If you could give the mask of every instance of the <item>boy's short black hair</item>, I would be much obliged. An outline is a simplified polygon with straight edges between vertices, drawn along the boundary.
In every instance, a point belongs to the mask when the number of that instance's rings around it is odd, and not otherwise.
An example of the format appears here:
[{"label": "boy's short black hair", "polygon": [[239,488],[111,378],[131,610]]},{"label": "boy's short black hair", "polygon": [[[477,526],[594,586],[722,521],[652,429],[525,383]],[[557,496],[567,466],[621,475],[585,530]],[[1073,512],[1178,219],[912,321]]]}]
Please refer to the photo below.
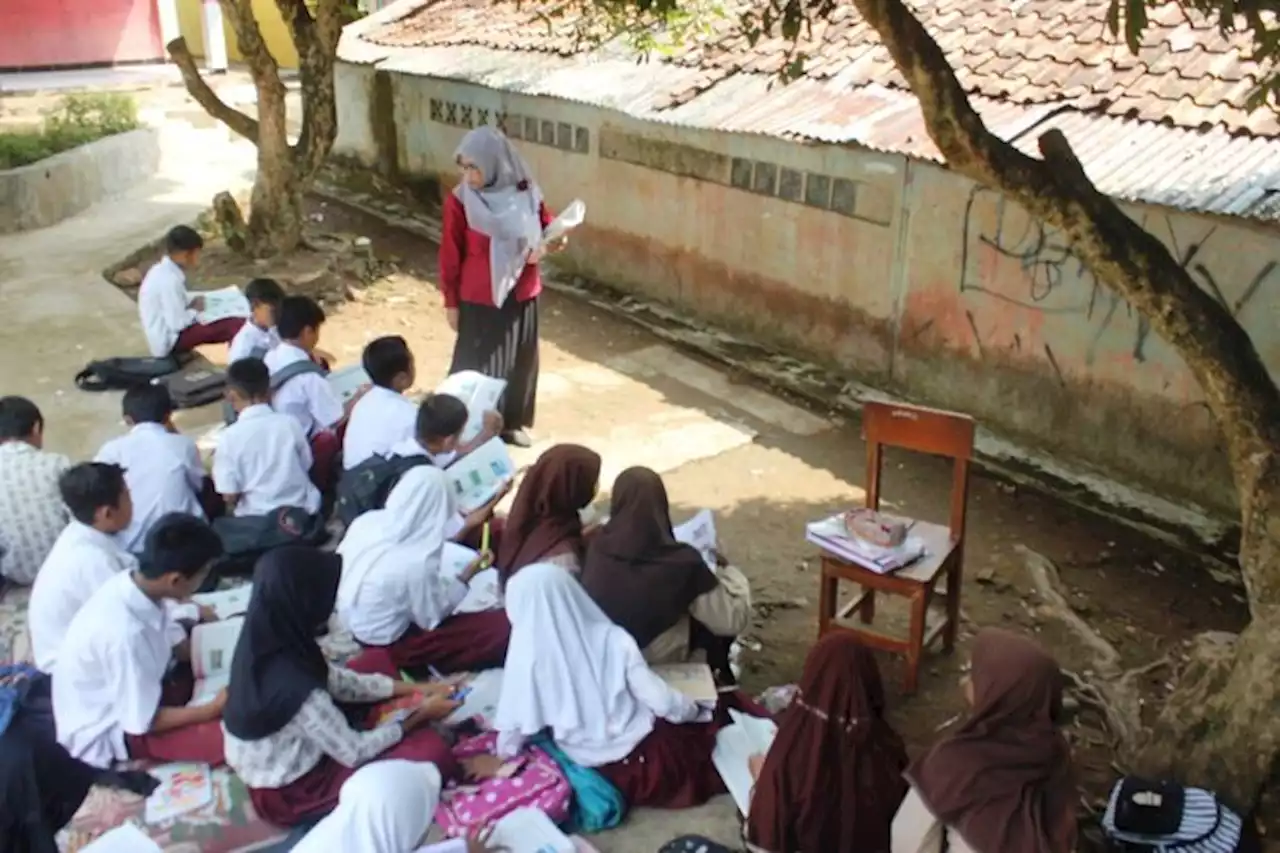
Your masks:
[{"label": "boy's short black hair", "polygon": [[278,307],[285,298],[285,293],[281,285],[272,278],[254,278],[248,282],[244,291],[245,297],[252,305],[265,304]]},{"label": "boy's short black hair", "polygon": [[98,509],[118,507],[127,491],[124,468],[114,464],[94,462],[86,462],[72,466],[59,477],[58,485],[61,497],[75,519],[83,524],[92,525]]},{"label": "boy's short black hair", "polygon": [[362,366],[374,385],[390,389],[394,377],[411,369],[413,361],[413,355],[405,339],[400,336],[385,336],[376,339],[367,344],[362,355]]},{"label": "boy's short black hair", "polygon": [[122,407],[124,416],[135,424],[147,423],[164,424],[176,409],[170,393],[164,385],[149,385],[132,386],[123,396]]},{"label": "boy's short black hair", "polygon": [[38,407],[29,399],[19,396],[0,397],[0,441],[6,441],[27,438],[43,425],[43,417]]},{"label": "boy's short black hair", "polygon": [[154,580],[171,573],[177,573],[187,578],[196,576],[214,561],[223,556],[224,548],[219,536],[205,520],[191,515],[176,512],[167,514],[158,519],[147,535],[145,545],[145,559],[140,562],[143,576]]},{"label": "boy's short black hair", "polygon": [[468,411],[466,405],[459,398],[446,394],[428,394],[419,406],[416,425],[417,435],[420,441],[432,441],[450,438],[461,432],[468,419]]},{"label": "boy's short black hair", "polygon": [[191,227],[184,225],[178,225],[170,229],[166,236],[165,244],[167,253],[182,252],[195,250],[204,248],[204,241],[201,235]]},{"label": "boy's short black hair", "polygon": [[226,382],[228,387],[246,399],[264,399],[270,394],[270,376],[268,368],[262,359],[250,357],[238,360],[229,365],[226,371]]},{"label": "boy's short black hair", "polygon": [[285,296],[281,301],[277,317],[277,328],[280,338],[287,340],[298,339],[306,328],[318,328],[327,320],[322,306],[309,296]]}]

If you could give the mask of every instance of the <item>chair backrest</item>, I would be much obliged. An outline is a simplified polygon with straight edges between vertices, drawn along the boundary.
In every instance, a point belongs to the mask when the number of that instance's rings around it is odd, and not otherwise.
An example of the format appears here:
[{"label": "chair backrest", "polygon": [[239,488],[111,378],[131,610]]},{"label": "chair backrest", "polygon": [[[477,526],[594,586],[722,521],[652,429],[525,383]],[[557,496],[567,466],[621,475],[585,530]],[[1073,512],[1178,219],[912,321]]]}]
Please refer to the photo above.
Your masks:
[{"label": "chair backrest", "polygon": [[875,402],[865,402],[862,415],[864,436],[867,448],[867,471],[866,504],[871,509],[879,509],[881,471],[883,464],[883,447],[888,446],[949,457],[954,461],[952,486],[950,500],[949,527],[954,539],[963,538],[967,503],[968,469],[974,446],[975,426],[973,419],[967,415],[922,407]]}]

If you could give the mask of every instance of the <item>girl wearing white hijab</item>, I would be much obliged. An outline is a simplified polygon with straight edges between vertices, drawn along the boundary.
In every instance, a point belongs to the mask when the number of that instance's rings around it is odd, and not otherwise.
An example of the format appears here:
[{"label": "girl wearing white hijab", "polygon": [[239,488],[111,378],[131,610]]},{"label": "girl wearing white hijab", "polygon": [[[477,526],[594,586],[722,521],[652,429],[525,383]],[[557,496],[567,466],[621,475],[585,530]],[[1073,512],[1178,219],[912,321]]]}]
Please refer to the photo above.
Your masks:
[{"label": "girl wearing white hijab", "polygon": [[394,760],[372,762],[359,769],[343,784],[336,809],[316,825],[292,850],[296,853],[410,853],[422,844],[432,821],[439,800],[442,784],[440,773],[434,764]]},{"label": "girl wearing white hijab", "polygon": [[616,785],[631,805],[679,808],[697,804],[725,790],[711,760],[716,727],[697,721],[710,719],[712,712],[668,686],[645,662],[632,635],[609,620],[570,573],[551,563],[536,563],[522,569],[507,585],[505,604],[513,630],[494,726],[498,732],[497,751],[500,758],[514,757],[527,738],[547,730],[559,748],[577,764],[597,769]]},{"label": "girl wearing white hijab", "polygon": [[[537,298],[542,288],[537,264],[543,254],[542,229],[553,220],[527,164],[500,130],[487,125],[468,131],[454,154],[462,176],[455,190],[446,198],[440,253],[440,280],[448,321],[457,336],[450,373],[471,369],[508,381],[501,411],[505,425],[504,439],[519,446],[529,446],[530,440],[524,430],[533,423],[538,369],[538,331]],[[563,240],[548,248],[554,251],[563,247]]]},{"label": "girl wearing white hijab", "polygon": [[486,555],[481,555],[456,577],[442,574],[442,557],[448,531],[457,511],[443,470],[426,464],[406,471],[389,495],[385,508],[362,515],[352,524],[337,550],[344,562],[337,598],[338,615],[357,641],[370,649],[350,664],[360,670],[389,661],[394,670],[415,671],[431,665],[442,671],[475,670],[502,664],[510,629],[502,610],[471,614],[453,614],[467,594],[469,581],[486,567]]}]

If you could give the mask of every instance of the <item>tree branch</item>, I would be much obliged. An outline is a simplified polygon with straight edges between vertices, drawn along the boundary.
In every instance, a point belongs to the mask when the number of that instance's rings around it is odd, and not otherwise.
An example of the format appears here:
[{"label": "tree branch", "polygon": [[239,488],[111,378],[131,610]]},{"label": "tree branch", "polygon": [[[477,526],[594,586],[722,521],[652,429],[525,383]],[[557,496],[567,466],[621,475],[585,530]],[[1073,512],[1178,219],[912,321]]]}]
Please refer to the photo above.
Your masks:
[{"label": "tree branch", "polygon": [[202,106],[211,117],[221,121],[234,132],[257,145],[259,134],[259,124],[255,119],[235,109],[222,100],[201,76],[184,38],[180,36],[168,43],[166,47],[170,57],[179,70],[188,93]]}]

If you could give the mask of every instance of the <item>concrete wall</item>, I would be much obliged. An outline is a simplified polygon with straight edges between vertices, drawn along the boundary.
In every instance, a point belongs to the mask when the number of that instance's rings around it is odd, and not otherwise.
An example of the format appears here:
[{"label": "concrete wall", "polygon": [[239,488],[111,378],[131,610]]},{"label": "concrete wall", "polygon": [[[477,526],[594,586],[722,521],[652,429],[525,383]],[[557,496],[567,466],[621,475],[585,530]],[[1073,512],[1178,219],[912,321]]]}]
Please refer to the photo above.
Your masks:
[{"label": "concrete wall", "polygon": [[99,140],[26,166],[0,172],[0,234],[46,227],[76,214],[108,196],[124,191],[155,173],[160,161],[159,132],[152,128],[145,128]]},{"label": "concrete wall", "polygon": [[[970,412],[994,430],[1181,500],[1232,513],[1234,497],[1219,440],[1197,389],[1180,361],[1123,302],[1098,285],[1056,236],[1001,197],[935,165],[872,151],[668,126],[581,104],[491,90],[464,83],[399,74],[386,63],[377,74],[370,66],[342,65],[338,73],[339,153],[403,174],[456,180],[451,155],[468,126],[501,120],[533,167],[553,206],[581,197],[588,205],[588,224],[576,236],[566,260],[584,274],[687,309],[743,333],[819,360],[912,398]],[[1129,213],[1167,243],[1198,280],[1232,307],[1276,376],[1280,368],[1280,232],[1222,219],[1130,205]]]}]

